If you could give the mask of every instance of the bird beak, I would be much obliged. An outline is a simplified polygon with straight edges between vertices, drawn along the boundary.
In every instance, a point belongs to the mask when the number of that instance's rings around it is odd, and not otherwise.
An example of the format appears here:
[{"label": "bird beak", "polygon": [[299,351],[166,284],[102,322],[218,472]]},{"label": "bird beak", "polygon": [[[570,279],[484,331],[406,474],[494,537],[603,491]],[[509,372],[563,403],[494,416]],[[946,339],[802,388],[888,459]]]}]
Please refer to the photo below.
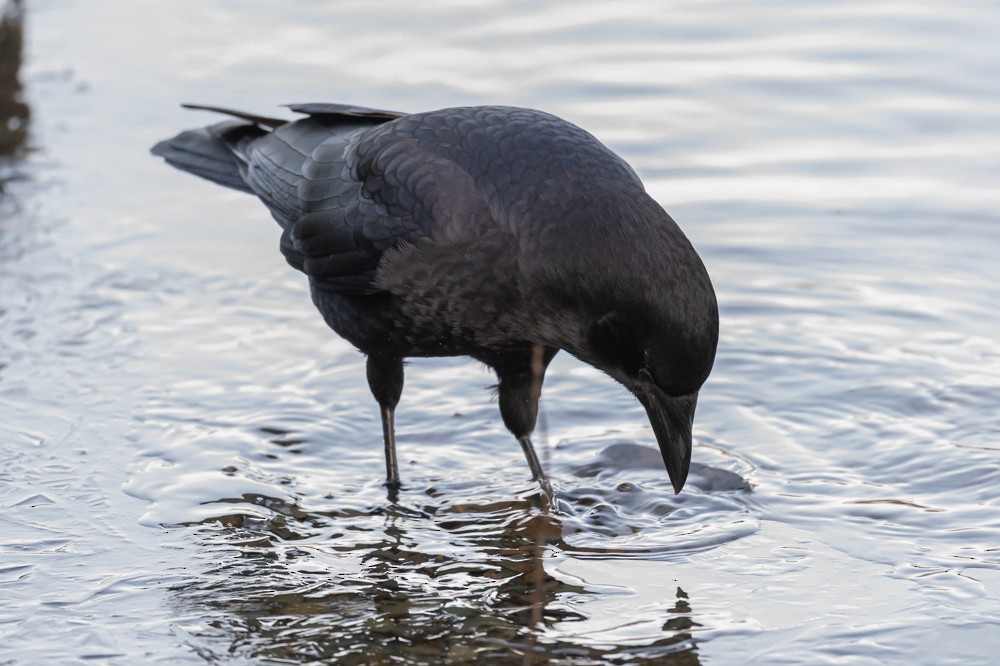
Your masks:
[{"label": "bird beak", "polygon": [[670,479],[676,494],[680,492],[684,485],[689,472],[692,450],[692,428],[698,393],[677,397],[668,395],[650,382],[643,382],[636,391],[636,396],[645,408],[658,443]]}]

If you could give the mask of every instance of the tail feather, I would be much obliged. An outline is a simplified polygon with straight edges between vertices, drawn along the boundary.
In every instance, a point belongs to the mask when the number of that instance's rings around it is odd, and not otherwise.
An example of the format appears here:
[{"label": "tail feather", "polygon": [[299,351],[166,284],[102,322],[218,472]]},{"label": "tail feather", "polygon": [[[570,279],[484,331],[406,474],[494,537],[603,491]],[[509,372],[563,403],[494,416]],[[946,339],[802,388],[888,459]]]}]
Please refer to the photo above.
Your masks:
[{"label": "tail feather", "polygon": [[242,147],[247,141],[262,137],[269,132],[256,125],[235,121],[227,121],[207,127],[183,132],[172,138],[160,142],[152,148],[152,153],[163,158],[174,167],[227,187],[249,193],[254,193],[245,180],[247,162]]}]

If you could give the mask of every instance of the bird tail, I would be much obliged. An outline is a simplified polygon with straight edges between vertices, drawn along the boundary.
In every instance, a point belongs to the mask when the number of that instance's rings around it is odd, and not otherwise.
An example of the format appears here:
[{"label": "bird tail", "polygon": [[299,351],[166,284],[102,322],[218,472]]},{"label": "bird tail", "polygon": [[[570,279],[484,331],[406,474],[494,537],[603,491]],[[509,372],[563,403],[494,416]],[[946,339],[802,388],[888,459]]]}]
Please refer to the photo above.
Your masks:
[{"label": "bird tail", "polygon": [[235,121],[224,121],[208,127],[185,131],[172,138],[157,143],[151,150],[153,154],[164,158],[170,165],[223,186],[249,193],[253,193],[245,178],[248,166],[245,148],[248,143],[270,132],[254,123]]}]

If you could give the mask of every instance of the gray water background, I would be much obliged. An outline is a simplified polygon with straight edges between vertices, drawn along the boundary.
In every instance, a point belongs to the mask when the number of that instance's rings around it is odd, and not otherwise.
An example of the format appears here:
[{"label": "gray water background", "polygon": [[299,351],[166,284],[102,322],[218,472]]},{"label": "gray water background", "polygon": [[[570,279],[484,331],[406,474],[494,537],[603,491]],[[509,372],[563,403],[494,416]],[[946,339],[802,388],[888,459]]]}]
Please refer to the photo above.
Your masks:
[{"label": "gray water background", "polygon": [[[538,663],[567,664],[989,664],[1000,654],[1000,315],[1000,4],[993,2],[497,2],[461,3],[37,0],[25,6],[24,107],[7,105],[0,179],[0,664]],[[693,475],[683,493],[673,497],[642,408],[610,379],[562,354],[547,376],[538,444],[561,501],[544,513],[517,444],[501,425],[487,371],[462,358],[413,361],[396,424],[405,486],[398,506],[386,502],[377,408],[366,390],[362,357],[328,330],[311,306],[303,278],[283,264],[275,225],[256,201],[172,170],[146,154],[154,141],[215,118],[178,108],[185,100],[280,114],[279,103],[326,100],[413,111],[464,104],[501,103],[541,108],[583,125],[629,161],[702,253],[720,296],[722,331],[717,365],[699,400]]]}]

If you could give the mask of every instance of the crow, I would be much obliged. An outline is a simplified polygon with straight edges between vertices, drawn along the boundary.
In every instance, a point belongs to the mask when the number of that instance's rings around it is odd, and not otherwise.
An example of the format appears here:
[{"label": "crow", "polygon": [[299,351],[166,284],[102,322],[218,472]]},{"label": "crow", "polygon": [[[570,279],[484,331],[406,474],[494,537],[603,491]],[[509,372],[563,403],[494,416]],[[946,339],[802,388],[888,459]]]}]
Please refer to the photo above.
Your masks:
[{"label": "crow", "polygon": [[339,104],[313,103],[289,106],[304,117],[291,121],[207,106],[184,106],[228,115],[232,118],[161,141],[151,151],[173,166],[229,188],[257,195],[283,229],[279,247],[289,264],[309,276],[312,300],[330,327],[367,356],[367,381],[380,408],[390,496],[400,488],[393,415],[403,390],[404,358],[468,355],[492,368],[498,377],[497,392],[502,421],[523,447],[534,480],[547,481],[531,441],[545,369],[560,349],[610,375],[634,395],[646,410],[675,493],[682,489],[690,468],[693,419],[699,391],[713,367],[720,328],[715,292],[702,260],[672,218],[649,196],[633,168],[582,128],[543,111],[503,106],[468,106],[411,114]]}]

